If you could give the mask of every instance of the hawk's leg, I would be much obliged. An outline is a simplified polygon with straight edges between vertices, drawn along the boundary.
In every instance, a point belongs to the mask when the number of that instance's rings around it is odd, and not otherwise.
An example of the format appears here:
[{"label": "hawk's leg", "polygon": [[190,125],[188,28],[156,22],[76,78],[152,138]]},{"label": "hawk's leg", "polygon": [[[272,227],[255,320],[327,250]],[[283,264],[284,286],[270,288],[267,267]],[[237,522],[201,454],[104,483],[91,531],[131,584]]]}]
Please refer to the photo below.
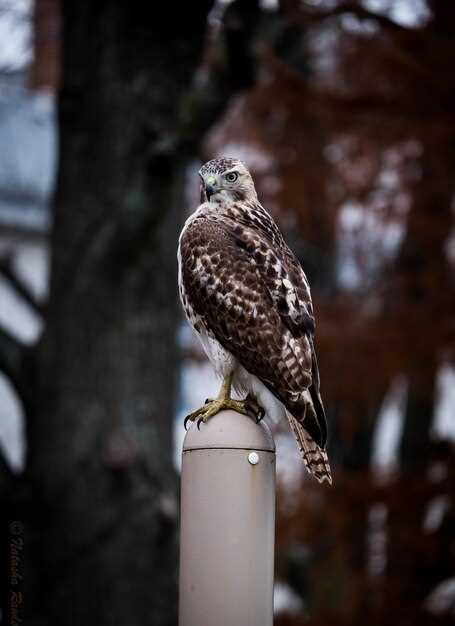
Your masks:
[{"label": "hawk's leg", "polygon": [[242,414],[254,417],[258,423],[264,415],[264,409],[258,405],[255,399],[248,395],[246,399],[241,401],[230,399],[233,373],[229,373],[224,379],[220,392],[216,399],[207,399],[204,406],[189,414],[184,421],[184,426],[186,429],[188,421],[196,421],[199,429],[201,422],[205,423],[212,417],[222,410],[230,409]]}]

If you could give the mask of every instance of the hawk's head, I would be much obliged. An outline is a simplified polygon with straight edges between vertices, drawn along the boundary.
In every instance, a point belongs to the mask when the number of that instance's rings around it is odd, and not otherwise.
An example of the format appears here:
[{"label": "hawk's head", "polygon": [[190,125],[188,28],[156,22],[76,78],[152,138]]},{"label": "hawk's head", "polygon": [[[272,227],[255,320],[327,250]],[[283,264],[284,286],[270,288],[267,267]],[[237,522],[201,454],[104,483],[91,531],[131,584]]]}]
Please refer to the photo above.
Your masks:
[{"label": "hawk's head", "polygon": [[240,160],[228,158],[221,158],[208,161],[199,171],[202,183],[201,186],[201,202],[214,201],[225,199],[238,200],[242,201],[249,200],[256,200],[257,196],[252,177],[245,165]]}]

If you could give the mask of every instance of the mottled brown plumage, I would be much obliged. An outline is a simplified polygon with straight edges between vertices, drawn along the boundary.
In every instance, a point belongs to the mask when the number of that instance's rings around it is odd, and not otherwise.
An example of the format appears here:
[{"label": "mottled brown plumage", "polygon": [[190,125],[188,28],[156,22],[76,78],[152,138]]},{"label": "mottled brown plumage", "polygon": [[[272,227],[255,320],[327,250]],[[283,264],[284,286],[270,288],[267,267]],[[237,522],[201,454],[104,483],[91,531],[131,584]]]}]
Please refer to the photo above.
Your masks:
[{"label": "mottled brown plumage", "polygon": [[179,247],[179,278],[181,299],[188,319],[198,334],[218,374],[223,377],[232,372],[234,388],[252,395],[269,412],[275,410],[269,398],[277,398],[278,405],[286,407],[289,423],[299,443],[308,470],[320,480],[332,481],[325,448],[327,437],[326,420],[319,390],[319,375],[313,340],[315,326],[309,286],[300,264],[285,242],[275,222],[258,201],[251,176],[242,163],[232,159],[212,160],[201,169],[203,203],[187,222],[182,232]]}]

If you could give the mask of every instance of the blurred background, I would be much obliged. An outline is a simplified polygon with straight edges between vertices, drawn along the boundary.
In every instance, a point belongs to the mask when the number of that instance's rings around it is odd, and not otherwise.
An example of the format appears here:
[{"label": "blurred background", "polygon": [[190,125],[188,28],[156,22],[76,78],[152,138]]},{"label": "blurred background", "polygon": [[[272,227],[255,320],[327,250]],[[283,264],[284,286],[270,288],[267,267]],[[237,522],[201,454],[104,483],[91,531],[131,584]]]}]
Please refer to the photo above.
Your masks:
[{"label": "blurred background", "polygon": [[198,169],[204,161],[219,155],[243,158],[255,177],[260,199],[277,220],[310,279],[315,309],[323,395],[330,426],[329,452],[334,472],[334,487],[320,486],[306,475],[287,424],[273,425],[278,451],[278,501],[275,604],[275,626],[451,625],[455,618],[455,228],[455,4],[444,0],[204,0],[174,4],[131,1],[0,0],[0,495],[5,571],[0,623],[39,626],[176,625],[177,604],[178,479],[184,414],[200,405],[216,386],[211,369],[183,319],[177,299],[176,242],[184,219],[199,203]]}]

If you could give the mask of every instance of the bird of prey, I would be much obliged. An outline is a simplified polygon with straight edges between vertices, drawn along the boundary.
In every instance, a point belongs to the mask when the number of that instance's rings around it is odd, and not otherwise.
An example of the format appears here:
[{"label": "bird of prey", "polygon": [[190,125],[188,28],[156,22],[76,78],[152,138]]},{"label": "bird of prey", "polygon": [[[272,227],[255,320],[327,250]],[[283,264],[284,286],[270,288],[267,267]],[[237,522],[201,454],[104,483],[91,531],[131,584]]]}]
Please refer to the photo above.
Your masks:
[{"label": "bird of prey", "polygon": [[[201,182],[201,204],[187,220],[180,235],[178,251],[180,296],[187,319],[201,341],[205,351],[222,383],[218,396],[187,416],[185,423],[197,420],[198,426],[223,409],[231,409],[261,419],[265,412],[275,420],[285,415],[295,436],[308,471],[320,482],[332,480],[326,449],[327,425],[321,396],[318,366],[314,344],[315,324],[309,285],[301,265],[287,245],[274,220],[259,202],[252,177],[244,164],[237,159],[219,158],[207,162],[199,171]],[[231,398],[232,390],[243,396],[243,401]]]}]

